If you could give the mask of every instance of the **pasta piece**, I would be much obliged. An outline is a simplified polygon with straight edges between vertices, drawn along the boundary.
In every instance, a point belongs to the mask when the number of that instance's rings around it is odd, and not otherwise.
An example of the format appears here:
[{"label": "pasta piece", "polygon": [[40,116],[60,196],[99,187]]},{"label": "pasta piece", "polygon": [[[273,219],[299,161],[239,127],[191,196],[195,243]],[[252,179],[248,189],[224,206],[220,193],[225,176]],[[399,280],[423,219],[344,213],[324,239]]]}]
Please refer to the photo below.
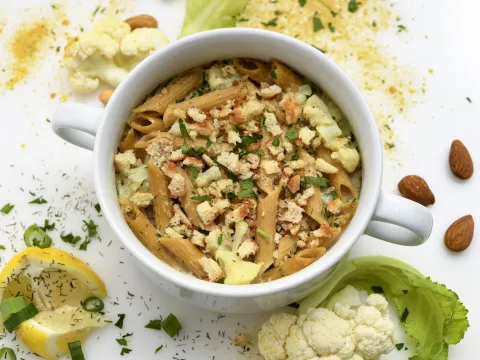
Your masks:
[{"label": "pasta piece", "polygon": [[206,111],[224,104],[228,100],[233,100],[241,97],[247,95],[247,88],[244,83],[239,85],[234,86],[220,90],[210,92],[204,95],[197,97],[178,103],[169,105],[164,114],[163,120],[165,127],[170,127],[177,119],[175,114],[176,110],[181,110],[186,111],[191,107],[195,107],[202,111]]},{"label": "pasta piece", "polygon": [[299,252],[292,257],[286,260],[283,264],[272,269],[266,272],[265,273],[260,282],[266,282],[278,279],[286,276],[291,275],[305,268],[313,263],[326,253],[326,248],[322,247],[312,248],[303,250]]},{"label": "pasta piece", "polygon": [[316,221],[321,225],[323,224],[327,224],[327,222],[323,215],[323,208],[322,203],[323,203],[321,190],[317,187],[314,186],[314,194],[308,199],[307,204],[304,209],[306,214],[308,215]]},{"label": "pasta piece", "polygon": [[195,68],[178,76],[169,84],[157,94],[153,96],[140,106],[133,110],[136,113],[151,112],[155,112],[161,115],[163,115],[168,106],[175,103],[176,101],[184,99],[191,92],[202,85],[203,79],[203,68]]},{"label": "pasta piece", "polygon": [[158,131],[163,130],[164,126],[162,120],[145,114],[132,114],[127,123],[134,129],[144,134],[149,134]]},{"label": "pasta piece", "polygon": [[148,166],[148,173],[151,192],[154,197],[153,203],[155,223],[157,229],[162,231],[169,226],[170,219],[173,217],[173,204],[169,194],[168,187],[169,184],[168,179],[160,168],[159,168],[149,161]]},{"label": "pasta piece", "polygon": [[270,65],[260,60],[243,58],[240,58],[233,60],[233,64],[238,73],[244,75],[248,75],[250,78],[259,83],[263,82],[271,84],[274,82],[271,75],[271,69]]},{"label": "pasta piece", "polygon": [[203,278],[207,277],[207,275],[201,264],[201,259],[206,256],[193,244],[189,240],[181,238],[171,238],[161,237],[157,240],[173,254],[182,261],[187,270],[192,273],[199,278]]},{"label": "pasta piece", "polygon": [[277,206],[279,196],[282,189],[280,185],[275,190],[259,201],[257,208],[257,230],[255,238],[258,246],[258,249],[255,255],[255,263],[260,264],[262,266],[259,272],[259,275],[263,273],[273,262],[273,253],[275,249],[274,237],[276,230]]},{"label": "pasta piece", "polygon": [[141,210],[136,206],[125,200],[120,200],[121,209],[125,219],[130,228],[143,245],[157,257],[164,262],[178,270],[184,271],[185,269],[181,263],[161,244],[158,242],[159,238],[157,235],[157,231]]},{"label": "pasta piece", "polygon": [[263,168],[262,168],[258,170],[259,174],[259,178],[256,180],[256,184],[261,190],[267,194],[269,194],[274,191],[274,181],[272,177],[268,176]]},{"label": "pasta piece", "polygon": [[129,150],[135,150],[134,143],[135,145],[136,139],[134,129],[130,128],[122,142],[120,143],[119,148],[119,152],[123,153]]},{"label": "pasta piece", "polygon": [[278,246],[278,255],[276,259],[274,259],[274,266],[276,267],[280,264],[284,262],[286,257],[290,257],[293,254],[297,247],[297,239],[292,236],[286,236],[281,238],[279,243]]},{"label": "pasta piece", "polygon": [[275,83],[283,89],[289,89],[293,91],[297,91],[299,87],[303,85],[304,83],[292,70],[280,62],[276,60],[272,60],[272,72],[274,79]]},{"label": "pasta piece", "polygon": [[338,169],[337,173],[333,174],[324,174],[329,180],[330,184],[334,187],[337,193],[343,202],[344,201],[350,199],[357,198],[357,192],[350,177],[346,171],[339,162],[331,158],[331,152],[322,145],[317,148],[316,152],[316,156],[324,160]]}]

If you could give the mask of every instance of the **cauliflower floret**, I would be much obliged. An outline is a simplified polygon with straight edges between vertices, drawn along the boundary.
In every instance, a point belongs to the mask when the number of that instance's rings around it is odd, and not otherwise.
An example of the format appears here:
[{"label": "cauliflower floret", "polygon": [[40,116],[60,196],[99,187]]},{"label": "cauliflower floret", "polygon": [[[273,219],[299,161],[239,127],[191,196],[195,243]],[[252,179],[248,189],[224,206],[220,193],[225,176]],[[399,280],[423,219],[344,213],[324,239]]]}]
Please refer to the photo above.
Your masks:
[{"label": "cauliflower floret", "polygon": [[242,141],[239,135],[239,133],[233,130],[229,130],[227,134],[228,134],[227,142],[231,144],[236,145],[236,143],[241,143]]},{"label": "cauliflower floret", "polygon": [[285,201],[286,203],[287,210],[283,214],[278,217],[278,220],[281,221],[290,222],[296,224],[300,223],[303,217],[302,213],[303,213],[304,210],[300,207],[293,201]]},{"label": "cauliflower floret", "polygon": [[154,196],[150,193],[136,192],[130,199],[131,202],[138,207],[144,208],[149,206],[153,200]]},{"label": "cauliflower floret", "polygon": [[184,196],[186,191],[185,186],[185,180],[182,175],[178,174],[175,174],[172,178],[169,185],[168,184],[168,189],[170,192],[172,198],[179,198]]},{"label": "cauliflower floret", "polygon": [[272,174],[276,174],[280,172],[280,170],[278,162],[274,160],[262,160],[260,165],[263,170],[269,175]]},{"label": "cauliflower floret", "polygon": [[215,65],[205,71],[205,78],[211,90],[216,90],[233,86],[233,82],[239,79],[238,76],[233,75],[228,73],[228,71],[224,71],[217,65]]},{"label": "cauliflower floret", "polygon": [[331,156],[332,156],[333,159],[338,159],[347,172],[351,173],[352,172],[356,169],[359,163],[360,159],[359,152],[355,149],[343,147],[336,152],[333,152]]},{"label": "cauliflower floret", "polygon": [[123,199],[130,199],[140,188],[143,193],[149,191],[148,174],[147,165],[141,165],[141,166],[128,170],[125,177],[116,177],[116,181],[118,196]]},{"label": "cauliflower floret", "polygon": [[284,313],[278,313],[273,315],[263,324],[258,336],[258,346],[261,354],[264,356],[265,360],[284,360],[288,357],[285,348],[286,341],[292,327],[297,322],[297,316]]},{"label": "cauliflower floret", "polygon": [[205,235],[196,230],[194,230],[192,234],[192,236],[190,240],[192,243],[193,244],[200,247],[205,247]]},{"label": "cauliflower floret", "polygon": [[142,164],[141,160],[136,158],[133,150],[128,150],[123,153],[119,153],[114,156],[114,163],[119,172],[124,175],[127,176],[129,171],[131,167],[137,167],[141,165]]},{"label": "cauliflower floret", "polygon": [[285,345],[285,349],[289,359],[302,360],[311,360],[316,358],[316,354],[315,350],[310,347],[306,338],[301,328],[297,325],[293,325],[290,330],[290,333],[286,340]]},{"label": "cauliflower floret", "polygon": [[330,164],[324,160],[320,158],[317,158],[315,164],[315,169],[323,173],[332,174],[337,173],[338,171],[338,169],[334,166]]},{"label": "cauliflower floret", "polygon": [[202,123],[206,120],[206,114],[202,112],[202,111],[195,107],[190,107],[187,112],[188,116],[192,118],[195,122]]},{"label": "cauliflower floret", "polygon": [[268,99],[273,97],[281,93],[282,93],[282,88],[279,86],[275,84],[267,87],[260,90],[260,94],[263,98]]},{"label": "cauliflower floret", "polygon": [[312,95],[306,102],[303,111],[304,117],[309,121],[311,126],[316,127],[317,132],[324,141],[326,146],[329,147],[332,142],[337,138],[342,136],[342,132],[338,125],[333,118],[327,105],[316,95]]},{"label": "cauliflower floret", "polygon": [[197,205],[197,211],[204,224],[207,225],[213,223],[218,213],[215,208],[211,206],[211,204],[207,201],[205,201]]},{"label": "cauliflower floret", "polygon": [[200,259],[200,264],[205,272],[207,273],[208,279],[211,282],[216,282],[220,280],[220,279],[224,277],[224,274],[221,268],[216,261],[212,259],[205,256]]},{"label": "cauliflower floret", "polygon": [[256,154],[250,153],[246,156],[246,159],[250,165],[250,169],[257,169],[260,163],[260,156]]},{"label": "cauliflower floret", "polygon": [[93,27],[92,31],[97,34],[105,34],[117,41],[119,41],[125,36],[131,32],[130,26],[119,18],[114,16],[105,16],[95,23]]},{"label": "cauliflower floret", "polygon": [[122,38],[120,44],[120,52],[115,60],[122,66],[130,70],[147,57],[157,50],[167,45],[169,41],[165,34],[159,28],[137,28]]},{"label": "cauliflower floret", "polygon": [[237,255],[232,252],[220,247],[215,254],[216,258],[226,275],[224,282],[225,284],[240,285],[250,284],[257,276],[262,265],[251,262],[241,260]]},{"label": "cauliflower floret", "polygon": [[309,146],[311,141],[315,138],[316,134],[315,131],[312,130],[308,127],[302,127],[299,131],[299,137],[305,145]]},{"label": "cauliflower floret", "polygon": [[269,132],[274,136],[282,135],[283,131],[278,122],[274,113],[266,112],[264,116],[265,116],[265,126],[268,132]]},{"label": "cauliflower floret", "polygon": [[211,183],[213,181],[218,179],[222,177],[220,170],[217,166],[212,166],[204,172],[200,173],[195,181],[198,188],[199,187],[204,187]]},{"label": "cauliflower floret", "polygon": [[234,153],[228,152],[221,152],[216,159],[218,163],[222,165],[232,172],[234,173],[238,173],[240,165],[239,160],[239,155]]},{"label": "cauliflower floret", "polygon": [[300,159],[298,160],[294,160],[290,161],[287,165],[289,167],[293,170],[303,169],[307,164],[305,160]]},{"label": "cauliflower floret", "polygon": [[219,241],[218,241],[221,236],[223,236],[221,230],[217,229],[210,231],[208,235],[205,237],[206,249],[208,252],[213,253],[218,249],[219,245]]},{"label": "cauliflower floret", "polygon": [[240,258],[243,259],[255,254],[258,249],[258,246],[256,242],[255,243],[252,239],[248,239],[244,241],[243,241],[239,248],[238,248],[237,252]]}]

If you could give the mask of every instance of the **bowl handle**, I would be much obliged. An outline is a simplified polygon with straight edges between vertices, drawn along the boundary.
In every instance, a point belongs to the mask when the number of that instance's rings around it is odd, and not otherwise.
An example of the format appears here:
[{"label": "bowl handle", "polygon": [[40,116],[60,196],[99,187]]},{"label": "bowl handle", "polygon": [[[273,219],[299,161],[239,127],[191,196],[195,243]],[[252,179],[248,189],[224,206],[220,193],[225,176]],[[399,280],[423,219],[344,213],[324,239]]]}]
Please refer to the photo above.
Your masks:
[{"label": "bowl handle", "polygon": [[433,218],[431,212],[425,207],[413,201],[394,195],[387,195],[382,192],[380,196],[371,221],[364,232],[368,235],[396,244],[408,246],[413,246],[422,244],[429,238],[433,224]]},{"label": "bowl handle", "polygon": [[67,102],[59,105],[53,117],[52,122],[53,131],[62,139],[75,145],[90,150],[94,150],[95,137],[97,130],[102,120],[104,109],[73,102]]}]

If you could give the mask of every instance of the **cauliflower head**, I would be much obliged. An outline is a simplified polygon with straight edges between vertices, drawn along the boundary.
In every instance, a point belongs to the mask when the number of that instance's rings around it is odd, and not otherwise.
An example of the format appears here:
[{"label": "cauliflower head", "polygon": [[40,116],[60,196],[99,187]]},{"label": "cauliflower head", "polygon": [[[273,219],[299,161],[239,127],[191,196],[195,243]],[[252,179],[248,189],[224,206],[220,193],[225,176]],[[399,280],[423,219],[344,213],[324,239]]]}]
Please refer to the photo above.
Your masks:
[{"label": "cauliflower head", "polygon": [[376,294],[369,295],[366,302],[361,302],[358,292],[352,287],[347,286],[335,298],[339,301],[334,304],[330,304],[331,308],[313,308],[298,317],[287,314],[274,314],[268,321],[264,323],[259,334],[259,350],[266,360],[370,360],[377,359],[380,354],[387,354],[393,350],[395,342],[394,333],[394,326],[389,317],[388,303],[382,295]]}]

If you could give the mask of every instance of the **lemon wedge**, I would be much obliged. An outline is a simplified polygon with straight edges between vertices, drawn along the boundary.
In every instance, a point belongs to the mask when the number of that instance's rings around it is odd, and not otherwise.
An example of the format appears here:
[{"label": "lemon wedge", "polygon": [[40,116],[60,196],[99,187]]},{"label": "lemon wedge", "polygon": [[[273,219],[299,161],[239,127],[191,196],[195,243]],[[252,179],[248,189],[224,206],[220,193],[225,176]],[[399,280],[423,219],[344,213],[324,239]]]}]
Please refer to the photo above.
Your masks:
[{"label": "lemon wedge", "polygon": [[107,319],[101,314],[88,312],[82,308],[81,302],[90,296],[103,297],[107,295],[107,291],[103,282],[93,270],[81,260],[61,250],[52,248],[40,249],[33,246],[14,256],[6,265],[0,273],[0,300],[23,295],[28,302],[33,302],[39,311],[37,315],[17,326],[15,330],[17,335],[32,351],[49,360],[57,359],[68,353],[68,342],[83,341],[88,333],[92,328],[101,327],[108,323]]}]

